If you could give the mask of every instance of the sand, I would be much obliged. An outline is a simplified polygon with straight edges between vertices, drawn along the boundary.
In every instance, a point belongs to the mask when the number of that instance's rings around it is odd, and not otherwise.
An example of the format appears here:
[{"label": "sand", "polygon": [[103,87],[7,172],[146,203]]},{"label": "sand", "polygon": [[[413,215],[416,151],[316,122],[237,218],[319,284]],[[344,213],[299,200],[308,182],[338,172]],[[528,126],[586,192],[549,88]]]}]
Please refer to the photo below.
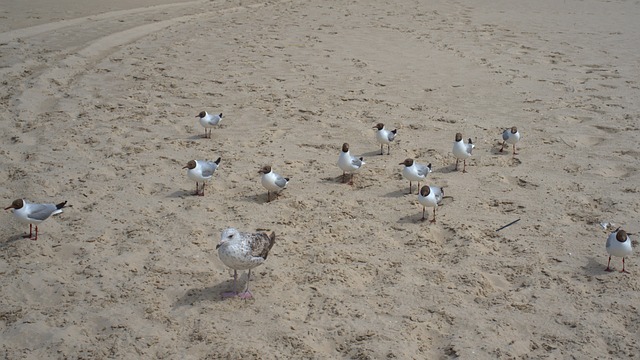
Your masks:
[{"label": "sand", "polygon": [[[41,224],[38,242],[21,238],[27,229],[7,211],[0,218],[0,345],[0,352],[6,359],[197,359],[212,358],[235,359],[446,359],[583,358],[616,359],[640,357],[639,262],[633,255],[625,263],[630,274],[607,273],[606,232],[599,223],[612,222],[638,237],[640,230],[640,150],[640,62],[640,9],[634,1],[362,1],[98,1],[10,2],[0,7],[1,196],[7,207],[16,197],[38,202],[68,201],[72,208]],[[222,230],[231,225],[243,231],[275,230],[278,240],[265,264],[252,271],[253,300],[224,299],[219,294],[230,289],[232,272],[221,263],[215,249]],[[434,166],[427,183],[446,187],[446,198],[435,224],[420,221],[422,210],[401,174],[400,162],[409,157]],[[217,159],[223,159],[204,197],[190,196],[195,187],[182,168],[191,159]],[[343,141],[367,163],[352,186],[341,184],[337,158]],[[268,204],[257,171],[266,163],[291,180],[285,192]],[[477,144],[465,174],[455,170],[451,150],[456,131]],[[380,155],[372,127],[380,121],[399,132],[389,155]],[[515,125],[522,132],[518,156],[499,152],[501,130]],[[194,116],[203,110],[224,113],[223,121],[208,140]],[[496,233],[497,228],[517,219],[521,221]],[[621,259],[613,258],[612,267],[621,269]]]}]

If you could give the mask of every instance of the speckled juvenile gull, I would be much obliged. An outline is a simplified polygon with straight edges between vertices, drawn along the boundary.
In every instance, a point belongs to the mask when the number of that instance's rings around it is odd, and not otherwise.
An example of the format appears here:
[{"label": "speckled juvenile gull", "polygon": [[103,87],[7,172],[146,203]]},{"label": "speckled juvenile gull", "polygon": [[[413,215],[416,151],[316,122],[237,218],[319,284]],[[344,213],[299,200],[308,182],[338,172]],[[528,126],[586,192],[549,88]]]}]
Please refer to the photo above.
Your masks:
[{"label": "speckled juvenile gull", "polygon": [[[49,218],[49,217],[63,212],[62,208],[67,204],[67,201],[57,204],[46,204],[30,203],[23,199],[15,199],[11,205],[5,208],[5,210],[11,209],[15,217],[22,223],[29,223],[30,227],[30,232],[28,236],[23,236],[30,238],[33,240],[37,240],[38,236],[38,224],[39,224]],[[35,223],[35,238],[31,237],[33,236],[32,228]]]},{"label": "speckled juvenile gull", "polygon": [[435,224],[436,220],[436,209],[442,200],[444,196],[444,188],[440,187],[433,186],[429,186],[425,185],[420,190],[418,197],[418,201],[423,207],[422,221],[426,220],[425,213],[425,207],[433,207],[433,219],[430,221]]},{"label": "speckled juvenile gull", "polygon": [[457,171],[458,167],[459,160],[463,160],[463,173],[467,172],[466,171],[466,159],[472,155],[472,151],[475,146],[473,143],[471,138],[468,139],[468,144],[464,143],[461,133],[456,133],[455,140],[452,151],[456,159],[456,164],[455,168]]},{"label": "speckled juvenile gull", "polygon": [[[254,233],[239,232],[236,228],[227,228],[222,232],[220,242],[216,247],[220,260],[227,266],[234,270],[233,292],[223,293],[223,297],[229,297],[238,296],[243,299],[248,299],[252,297],[249,287],[251,269],[263,264],[275,242],[275,231],[268,235],[262,232]],[[237,270],[248,270],[247,285],[245,290],[239,294],[236,290],[237,274]]]},{"label": "speckled juvenile gull", "polygon": [[[205,128],[205,133],[204,138],[211,138],[211,128],[219,124],[223,116],[223,113],[215,114],[209,114],[205,111],[202,111],[195,117],[199,119],[200,124]],[[206,132],[208,128],[208,133]]]},{"label": "speckled juvenile gull", "polygon": [[514,156],[517,155],[516,148],[516,144],[520,139],[520,134],[516,126],[514,126],[509,129],[504,130],[502,136],[503,141],[502,144],[501,149],[498,151],[503,152],[505,144],[510,144],[513,146],[513,150],[512,157],[516,157]]},{"label": "speckled juvenile gull", "polygon": [[632,248],[631,240],[626,232],[619,228],[610,234],[607,239],[606,244],[606,250],[609,255],[608,263],[607,267],[604,271],[613,271],[610,267],[611,256],[620,257],[622,258],[622,264],[623,266],[621,272],[628,273],[625,269],[625,258],[632,254],[633,249]]},{"label": "speckled juvenile gull", "polygon": [[[183,167],[183,169],[187,169],[187,176],[192,180],[196,182],[196,192],[192,195],[197,195],[204,196],[204,190],[206,182],[210,181],[214,173],[217,169],[221,160],[220,156],[216,161],[200,160],[192,160],[188,162],[186,166]],[[202,190],[200,193],[199,183],[202,182]]]},{"label": "speckled juvenile gull", "polygon": [[353,175],[358,172],[359,172],[362,166],[366,164],[363,159],[363,157],[358,158],[351,155],[349,151],[349,144],[344,142],[338,161],[338,167],[343,171],[342,180],[343,184],[345,181],[345,173],[350,173],[351,175],[349,184],[353,184]]},{"label": "speckled juvenile gull", "polygon": [[397,133],[397,129],[391,130],[386,130],[383,123],[378,123],[373,129],[377,129],[376,134],[376,139],[380,144],[380,155],[383,155],[383,145],[386,144],[388,149],[387,155],[391,154],[390,153],[390,143],[394,140]]},{"label": "speckled juvenile gull", "polygon": [[410,185],[409,190],[409,194],[413,193],[412,192],[412,183],[413,181],[417,182],[418,192],[420,189],[420,182],[426,178],[428,174],[432,171],[432,166],[430,162],[428,165],[419,164],[410,158],[408,158],[398,165],[404,165],[402,172],[403,177],[409,181]]},{"label": "speckled juvenile gull", "polygon": [[272,170],[271,166],[267,165],[258,170],[261,175],[261,182],[262,186],[266,188],[268,192],[268,202],[272,201],[271,200],[271,192],[275,192],[277,197],[278,192],[284,189],[287,185],[289,181],[289,178],[285,178],[274,172]]}]

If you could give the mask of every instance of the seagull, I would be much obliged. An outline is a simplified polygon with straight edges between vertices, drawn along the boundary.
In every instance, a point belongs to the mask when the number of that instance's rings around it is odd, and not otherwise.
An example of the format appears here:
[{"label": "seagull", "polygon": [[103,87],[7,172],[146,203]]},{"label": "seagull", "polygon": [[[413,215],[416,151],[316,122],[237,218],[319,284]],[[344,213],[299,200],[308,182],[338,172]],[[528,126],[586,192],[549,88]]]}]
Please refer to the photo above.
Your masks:
[{"label": "seagull", "polygon": [[419,164],[410,158],[408,158],[398,165],[404,165],[402,172],[403,177],[410,182],[409,194],[413,193],[412,192],[412,181],[416,181],[418,184],[418,189],[420,189],[420,181],[424,180],[427,176],[432,170],[432,166],[430,162],[428,165]]},{"label": "seagull", "polygon": [[[204,196],[205,183],[211,180],[212,176],[217,169],[221,160],[220,156],[216,161],[198,160],[192,160],[187,163],[188,164],[182,168],[187,170],[187,176],[192,180],[196,181],[196,192],[192,195],[197,195]],[[202,182],[202,192],[200,192],[199,186],[199,182]]]},{"label": "seagull", "polygon": [[[23,237],[29,238],[35,241],[38,237],[38,224],[49,218],[50,216],[59,214],[63,212],[62,208],[67,204],[67,201],[57,204],[44,204],[30,203],[23,199],[18,199],[13,201],[11,205],[4,210],[14,209],[12,211],[21,223],[29,223],[30,227],[30,234]],[[35,223],[35,238],[33,238],[32,227]]]},{"label": "seagull", "polygon": [[609,266],[610,264],[611,256],[622,257],[623,269],[619,272],[628,273],[625,269],[625,258],[632,254],[632,247],[631,240],[628,235],[625,231],[618,228],[608,236],[606,243],[606,250],[609,255],[608,265],[605,271],[613,271]]},{"label": "seagull", "polygon": [[345,173],[347,172],[351,173],[350,181],[349,184],[353,185],[353,174],[358,172],[364,164],[367,164],[363,161],[363,157],[357,158],[350,155],[348,143],[343,143],[342,150],[339,156],[338,163],[339,168],[343,171],[342,180],[343,184],[345,181]]},{"label": "seagull", "polygon": [[[258,233],[250,233],[240,232],[234,228],[227,228],[222,232],[220,242],[216,247],[220,260],[227,266],[234,270],[234,278],[233,291],[221,294],[224,297],[231,297],[238,296],[242,299],[248,299],[254,297],[249,290],[250,273],[252,269],[262,264],[267,258],[268,254],[275,242],[275,231],[268,235],[262,232]],[[237,270],[249,270],[247,280],[247,288],[241,293],[236,292]]]},{"label": "seagull", "polygon": [[376,134],[376,140],[380,143],[381,149],[380,155],[383,155],[383,145],[387,143],[388,150],[387,155],[391,154],[390,153],[390,144],[394,139],[397,133],[397,129],[391,130],[393,131],[386,130],[383,123],[379,123],[372,128],[377,129]]},{"label": "seagull", "polygon": [[440,187],[430,186],[424,185],[420,190],[418,197],[418,201],[423,207],[422,221],[426,220],[425,215],[425,207],[433,207],[433,219],[430,221],[435,224],[436,220],[436,209],[438,205],[442,200],[444,196],[444,188]]},{"label": "seagull", "polygon": [[473,143],[471,138],[468,139],[468,144],[465,144],[462,138],[462,133],[456,133],[455,140],[452,151],[456,159],[456,166],[455,168],[457,171],[458,167],[459,160],[463,160],[463,173],[467,172],[466,171],[466,159],[472,155],[472,150],[475,146]]},{"label": "seagull", "polygon": [[271,200],[271,191],[276,193],[285,188],[288,184],[289,178],[285,178],[273,172],[271,166],[267,165],[258,170],[261,175],[262,173],[261,182],[262,186],[268,190],[268,202],[272,201]]},{"label": "seagull", "polygon": [[[222,113],[216,115],[214,114],[209,114],[205,111],[202,111],[195,117],[200,119],[199,121],[201,125],[205,128],[205,133],[204,138],[211,138],[211,128],[219,124],[223,116]],[[206,132],[209,128],[208,133]]]},{"label": "seagull", "polygon": [[503,142],[500,150],[498,151],[503,152],[503,151],[505,144],[509,144],[513,145],[513,151],[512,158],[514,158],[516,154],[517,156],[516,149],[516,144],[520,139],[520,135],[518,131],[516,126],[514,126],[509,129],[504,130],[503,134],[502,135]]}]

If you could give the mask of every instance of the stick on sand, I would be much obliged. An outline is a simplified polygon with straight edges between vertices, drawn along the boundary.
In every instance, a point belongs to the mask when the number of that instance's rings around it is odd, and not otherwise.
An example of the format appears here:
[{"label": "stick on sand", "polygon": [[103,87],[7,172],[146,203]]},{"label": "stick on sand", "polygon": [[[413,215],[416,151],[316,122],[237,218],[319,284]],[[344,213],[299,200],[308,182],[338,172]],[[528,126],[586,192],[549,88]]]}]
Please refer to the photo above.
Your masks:
[{"label": "stick on sand", "polygon": [[520,219],[516,219],[518,220],[512,221],[512,222],[505,225],[496,230],[496,232],[504,229],[514,224],[519,221],[520,221]]}]

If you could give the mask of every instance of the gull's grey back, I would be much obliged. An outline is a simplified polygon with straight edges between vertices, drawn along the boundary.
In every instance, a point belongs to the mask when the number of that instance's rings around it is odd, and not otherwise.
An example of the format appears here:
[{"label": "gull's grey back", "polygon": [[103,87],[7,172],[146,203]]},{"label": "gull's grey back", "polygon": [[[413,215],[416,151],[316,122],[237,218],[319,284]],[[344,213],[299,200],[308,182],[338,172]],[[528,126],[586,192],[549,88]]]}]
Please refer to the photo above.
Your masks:
[{"label": "gull's grey back", "polygon": [[283,188],[284,188],[288,181],[287,179],[281,176],[276,174],[276,178],[275,183],[278,187]]},{"label": "gull's grey back", "polygon": [[424,176],[428,175],[431,171],[431,169],[426,165],[415,163],[417,170],[418,175],[423,176]]},{"label": "gull's grey back", "polygon": [[32,211],[28,217],[38,220],[45,220],[59,209],[53,204],[30,204],[30,206]]}]

